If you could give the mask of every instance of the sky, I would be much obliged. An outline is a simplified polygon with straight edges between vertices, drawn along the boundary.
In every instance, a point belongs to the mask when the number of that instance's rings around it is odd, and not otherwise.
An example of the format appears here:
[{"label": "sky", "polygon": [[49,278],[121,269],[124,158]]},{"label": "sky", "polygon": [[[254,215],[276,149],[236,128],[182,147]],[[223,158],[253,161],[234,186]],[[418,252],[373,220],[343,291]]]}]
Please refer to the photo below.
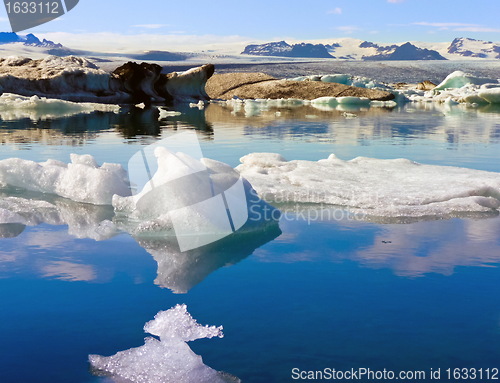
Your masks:
[{"label": "sky", "polygon": [[[296,42],[321,40],[334,42],[335,38],[349,37],[384,43],[412,41],[447,42],[458,36],[500,42],[499,0],[478,0],[474,2],[459,0],[311,0],[305,1],[283,0],[218,0],[212,1],[190,0],[143,0],[139,1],[119,0],[80,0],[77,6],[63,17],[21,33],[30,33],[62,43],[68,47],[84,49],[124,51],[153,49],[164,50],[210,50],[256,43],[284,40],[291,43]],[[0,15],[0,30],[10,31],[6,10],[2,7]]]}]

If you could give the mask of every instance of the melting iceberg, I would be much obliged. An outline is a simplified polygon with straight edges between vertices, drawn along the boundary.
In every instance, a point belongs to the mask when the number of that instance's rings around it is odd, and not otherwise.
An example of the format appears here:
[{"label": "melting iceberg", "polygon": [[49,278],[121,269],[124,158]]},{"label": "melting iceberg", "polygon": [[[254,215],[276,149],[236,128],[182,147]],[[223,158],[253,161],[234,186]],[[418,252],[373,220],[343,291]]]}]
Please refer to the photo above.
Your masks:
[{"label": "melting iceberg", "polygon": [[289,162],[278,154],[262,153],[253,153],[241,158],[241,164],[237,168],[243,176],[249,180],[262,198],[269,201],[280,202],[321,203],[340,206],[354,212],[373,217],[397,218],[404,217],[424,218],[429,217],[451,217],[478,214],[482,215],[497,214],[500,207],[500,174],[491,172],[444,166],[424,165],[405,159],[384,160],[360,157],[345,162],[334,155],[316,162],[295,160]]},{"label": "melting iceberg", "polygon": [[207,383],[240,382],[238,378],[226,373],[217,371],[204,364],[202,358],[191,350],[186,342],[206,338],[223,337],[222,326],[203,326],[197,323],[188,312],[186,305],[178,305],[169,310],[160,312],[149,322],[144,327],[144,331],[160,338],[147,337],[143,346],[123,351],[108,357],[96,355],[90,355],[89,360],[95,374],[103,374],[109,376],[115,381],[121,381],[125,379],[127,382],[142,383]]}]

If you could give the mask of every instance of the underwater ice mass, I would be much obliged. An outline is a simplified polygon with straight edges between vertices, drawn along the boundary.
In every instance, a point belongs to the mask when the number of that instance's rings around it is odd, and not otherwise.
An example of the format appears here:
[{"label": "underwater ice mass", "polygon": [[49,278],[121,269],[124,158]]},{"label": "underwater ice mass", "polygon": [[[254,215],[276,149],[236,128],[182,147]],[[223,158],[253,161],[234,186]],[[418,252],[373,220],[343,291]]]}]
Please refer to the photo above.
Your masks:
[{"label": "underwater ice mass", "polygon": [[152,321],[145,323],[144,331],[159,338],[147,337],[143,346],[129,349],[108,357],[96,355],[90,355],[89,360],[95,374],[109,376],[112,380],[121,381],[125,378],[127,382],[142,383],[208,383],[241,382],[238,378],[229,374],[217,371],[204,364],[201,356],[195,354],[187,344],[187,342],[205,338],[223,337],[222,326],[203,326],[197,323],[188,312],[186,305],[178,305],[168,310],[159,312]]}]

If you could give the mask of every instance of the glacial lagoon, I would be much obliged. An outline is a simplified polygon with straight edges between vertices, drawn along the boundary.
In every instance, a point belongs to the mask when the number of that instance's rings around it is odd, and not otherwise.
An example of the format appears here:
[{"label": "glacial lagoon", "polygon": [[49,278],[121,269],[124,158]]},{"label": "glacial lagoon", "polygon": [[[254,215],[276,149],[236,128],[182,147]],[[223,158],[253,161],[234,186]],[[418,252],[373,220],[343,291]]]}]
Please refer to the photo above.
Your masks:
[{"label": "glacial lagoon", "polygon": [[[23,211],[30,216],[29,224],[0,224],[0,282],[3,298],[0,325],[2,382],[102,382],[111,379],[89,364],[89,355],[110,355],[144,346],[144,326],[160,312],[184,303],[192,317],[201,325],[223,326],[224,338],[200,339],[188,343],[193,353],[202,357],[207,374],[228,381],[267,383],[292,381],[292,370],[359,369],[410,371],[462,368],[498,368],[500,332],[500,219],[496,213],[400,220],[360,219],[339,207],[298,204],[277,204],[284,213],[279,223],[251,235],[234,235],[205,247],[182,253],[169,239],[139,238],[101,225],[116,218],[112,208],[78,203],[60,197],[12,188],[0,190],[0,201],[32,201]],[[235,110],[216,103],[200,108],[183,105],[174,109],[182,114],[159,119],[158,109],[127,108],[118,113],[104,112],[55,116],[0,113],[0,160],[15,157],[41,162],[50,159],[69,162],[70,153],[93,155],[97,162],[119,163],[125,167],[130,157],[140,149],[176,132],[195,131],[205,156],[237,167],[240,158],[252,152],[278,153],[288,160],[320,161],[333,154],[346,161],[360,156],[381,159],[405,158],[423,164],[452,166],[500,173],[500,107],[491,105],[476,107],[430,103],[410,103],[391,108],[344,108],[321,110],[308,106],[267,108],[255,111]],[[332,209],[328,219],[317,212]],[[137,366],[148,377],[147,364]],[[57,208],[43,211],[46,203]]]}]

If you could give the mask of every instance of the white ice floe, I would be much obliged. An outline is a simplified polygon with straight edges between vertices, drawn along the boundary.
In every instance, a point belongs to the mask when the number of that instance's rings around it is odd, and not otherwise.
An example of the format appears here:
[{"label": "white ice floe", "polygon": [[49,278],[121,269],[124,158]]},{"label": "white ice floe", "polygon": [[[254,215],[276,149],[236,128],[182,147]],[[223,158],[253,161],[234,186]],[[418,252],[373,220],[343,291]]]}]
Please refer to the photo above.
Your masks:
[{"label": "white ice floe", "polygon": [[159,115],[158,119],[160,120],[169,117],[173,117],[182,115],[182,113],[177,111],[172,111],[161,108],[159,108]]},{"label": "white ice floe", "polygon": [[57,195],[75,201],[98,205],[110,205],[114,194],[126,196],[131,194],[126,172],[121,165],[108,163],[98,166],[94,158],[89,155],[83,155],[71,154],[71,163],[67,164],[56,160],[50,160],[41,163],[17,158],[4,159],[0,161],[0,186],[10,186],[32,191]]},{"label": "white ice floe", "polygon": [[0,116],[2,120],[17,120],[21,118],[30,118],[34,120],[61,117],[66,117],[81,113],[91,113],[96,111],[105,112],[119,113],[120,109],[120,105],[93,103],[79,103],[56,99],[34,96],[28,97],[10,93],[3,93],[0,97]]},{"label": "white ice floe", "polygon": [[269,201],[282,202],[317,203],[336,205],[355,212],[375,217],[412,217],[416,218],[461,216],[473,213],[497,213],[500,206],[500,174],[491,172],[452,167],[419,164],[406,159],[383,160],[359,157],[349,161],[343,161],[332,155],[328,158],[316,162],[299,160],[287,161],[278,154],[260,153],[253,153],[241,158],[241,164],[236,168],[245,178],[249,180],[262,198]]},{"label": "white ice floe", "polygon": [[381,89],[386,89],[387,85],[369,78],[361,76],[355,76],[347,74],[327,74],[325,75],[319,75],[301,76],[289,79],[293,81],[318,81],[330,83],[335,83],[363,88],[367,88],[372,89],[376,88]]},{"label": "white ice floe", "polygon": [[392,108],[398,105],[396,101],[373,101],[364,97],[355,97],[351,96],[345,97],[330,97],[326,96],[311,100],[305,100],[292,98],[290,99],[233,99],[225,101],[215,101],[215,103],[231,108],[234,113],[244,112],[245,117],[259,116],[263,112],[269,111],[272,108],[297,108],[303,106],[311,106],[318,110],[327,111],[349,111],[355,109],[360,109],[374,107],[379,107]]},{"label": "white ice floe", "polygon": [[96,373],[109,375],[113,380],[120,381],[126,378],[126,382],[143,383],[207,383],[240,382],[238,378],[226,373],[217,371],[204,364],[202,358],[191,350],[187,342],[205,338],[223,337],[222,326],[203,326],[197,323],[188,312],[186,305],[178,305],[169,310],[160,312],[149,322],[144,327],[144,331],[159,338],[147,337],[143,346],[129,349],[108,357],[96,355],[89,355],[89,362]]}]

